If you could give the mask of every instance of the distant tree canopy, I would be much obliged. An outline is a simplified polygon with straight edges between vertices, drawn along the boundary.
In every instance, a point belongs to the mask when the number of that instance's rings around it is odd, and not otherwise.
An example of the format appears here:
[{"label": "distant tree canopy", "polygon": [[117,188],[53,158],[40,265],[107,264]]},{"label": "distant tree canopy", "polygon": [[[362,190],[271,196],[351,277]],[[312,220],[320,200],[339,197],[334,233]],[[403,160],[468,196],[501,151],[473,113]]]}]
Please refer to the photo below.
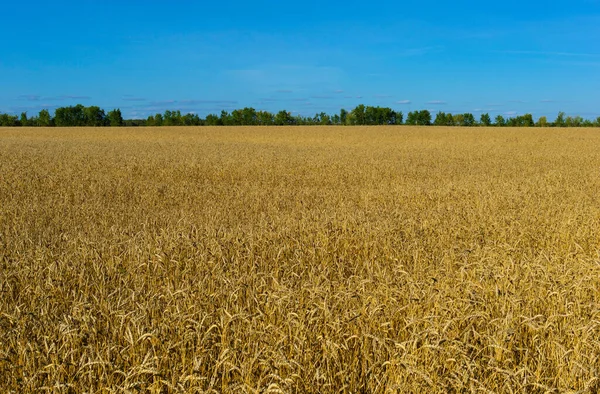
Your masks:
[{"label": "distant tree canopy", "polygon": [[84,107],[83,105],[79,104],[75,106],[61,107],[55,110],[53,117],[47,109],[41,110],[37,117],[28,118],[27,113],[24,112],[18,117],[14,115],[0,114],[0,126],[47,127],[55,126],[58,127],[85,127],[124,126],[125,124],[119,109],[112,110],[107,115],[104,110],[97,106]]},{"label": "distant tree canopy", "polygon": [[41,110],[37,116],[29,117],[25,111],[19,115],[0,113],[0,126],[11,127],[74,127],[169,126],[249,126],[332,125],[386,125],[455,126],[471,127],[475,126],[498,127],[600,127],[600,116],[594,120],[585,119],[580,116],[571,117],[560,111],[553,123],[543,116],[535,122],[531,113],[507,118],[497,114],[493,121],[488,113],[481,114],[478,122],[472,113],[455,114],[438,112],[433,120],[429,110],[412,111],[407,114],[405,122],[403,113],[387,107],[374,107],[361,104],[349,111],[343,108],[337,114],[318,113],[313,116],[292,115],[289,111],[284,110],[274,113],[249,107],[234,110],[230,112],[224,110],[219,114],[210,114],[203,118],[193,113],[182,114],[179,110],[167,110],[163,113],[157,113],[145,119],[124,119],[119,108],[106,112],[98,106],[86,107],[80,104],[73,106],[57,108],[53,116],[47,109]]},{"label": "distant tree canopy", "polygon": [[[343,113],[343,116],[345,120],[345,124],[352,125],[391,125],[402,124],[403,118],[402,112],[396,112],[390,108],[366,106],[362,104],[356,107],[349,113]],[[342,112],[340,115],[340,119],[342,118]]]},{"label": "distant tree canopy", "polygon": [[120,109],[114,109],[116,110],[109,111],[106,117],[108,125],[112,127],[119,127],[124,125],[124,122]]},{"label": "distant tree canopy", "polygon": [[428,110],[423,110],[421,111],[417,111],[409,112],[407,116],[406,125],[423,125],[427,126],[431,125],[432,116]]}]

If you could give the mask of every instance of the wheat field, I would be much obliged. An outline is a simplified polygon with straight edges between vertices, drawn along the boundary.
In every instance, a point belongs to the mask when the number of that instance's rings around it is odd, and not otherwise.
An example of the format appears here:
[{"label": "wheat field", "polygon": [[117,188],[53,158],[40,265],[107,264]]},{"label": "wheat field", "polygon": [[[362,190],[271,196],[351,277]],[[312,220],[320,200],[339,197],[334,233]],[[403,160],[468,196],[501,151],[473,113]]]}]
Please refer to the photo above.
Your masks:
[{"label": "wheat field", "polygon": [[0,129],[0,392],[13,393],[545,393],[595,393],[600,391],[600,131],[588,129],[420,128],[408,127],[315,127]]}]

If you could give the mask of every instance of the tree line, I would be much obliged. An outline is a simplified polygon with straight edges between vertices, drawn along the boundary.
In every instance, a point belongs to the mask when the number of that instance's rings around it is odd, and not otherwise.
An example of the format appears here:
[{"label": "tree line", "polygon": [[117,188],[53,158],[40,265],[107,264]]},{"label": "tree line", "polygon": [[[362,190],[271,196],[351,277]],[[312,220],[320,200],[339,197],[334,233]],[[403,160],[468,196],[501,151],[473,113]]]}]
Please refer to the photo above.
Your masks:
[{"label": "tree line", "polygon": [[37,116],[29,117],[25,111],[20,116],[0,113],[0,126],[17,127],[77,127],[166,126],[222,126],[257,125],[414,125],[461,126],[465,127],[480,126],[515,127],[600,127],[600,116],[594,120],[585,119],[580,116],[566,116],[565,112],[560,112],[554,121],[549,121],[544,115],[535,122],[531,113],[506,118],[498,114],[493,120],[488,113],[481,114],[478,120],[472,113],[454,114],[439,111],[434,118],[428,110],[410,111],[404,119],[404,114],[387,107],[376,107],[360,104],[350,111],[343,109],[338,113],[331,115],[323,112],[310,116],[293,115],[288,111],[283,110],[273,113],[248,107],[230,112],[223,110],[219,115],[209,114],[204,119],[193,113],[182,114],[179,110],[175,111],[167,110],[163,113],[157,113],[145,119],[124,119],[119,108],[106,112],[98,106],[86,107],[80,104],[73,106],[57,108],[53,116],[47,109],[41,110]]},{"label": "tree line", "polygon": [[25,111],[19,116],[0,113],[0,126],[19,127],[17,126],[30,127],[82,127],[125,126],[125,122],[122,116],[120,109],[115,109],[107,113],[98,106],[93,106],[87,107],[80,104],[75,106],[61,107],[55,110],[53,117],[47,109],[41,110],[37,116],[29,117]]}]

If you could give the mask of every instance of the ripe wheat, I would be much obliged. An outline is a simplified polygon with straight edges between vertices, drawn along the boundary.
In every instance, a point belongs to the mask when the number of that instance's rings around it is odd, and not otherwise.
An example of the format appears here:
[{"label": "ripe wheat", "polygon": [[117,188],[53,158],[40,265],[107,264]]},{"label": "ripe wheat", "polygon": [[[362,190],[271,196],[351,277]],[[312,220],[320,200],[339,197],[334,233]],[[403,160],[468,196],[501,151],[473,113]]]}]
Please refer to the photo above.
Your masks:
[{"label": "ripe wheat", "polygon": [[378,127],[100,129],[0,129],[0,392],[169,392],[294,393],[599,392],[600,383],[600,133],[595,130]]}]

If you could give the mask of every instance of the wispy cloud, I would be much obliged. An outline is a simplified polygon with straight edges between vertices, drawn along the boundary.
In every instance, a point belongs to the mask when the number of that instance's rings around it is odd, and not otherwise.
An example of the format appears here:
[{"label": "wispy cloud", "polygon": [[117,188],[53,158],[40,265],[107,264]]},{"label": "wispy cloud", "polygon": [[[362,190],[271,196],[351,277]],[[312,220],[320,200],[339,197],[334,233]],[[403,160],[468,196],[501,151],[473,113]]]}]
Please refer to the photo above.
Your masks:
[{"label": "wispy cloud", "polygon": [[164,105],[168,105],[177,103],[177,100],[163,100],[161,101],[154,101],[149,104],[155,106]]},{"label": "wispy cloud", "polygon": [[223,104],[227,105],[232,104],[237,104],[238,102],[239,101],[229,100],[196,100],[190,99],[188,100],[180,100],[179,103],[190,105],[201,104],[212,104],[214,105]]},{"label": "wispy cloud", "polygon": [[61,96],[62,99],[75,99],[88,100],[92,98],[89,96],[70,95],[64,95],[66,96]]},{"label": "wispy cloud", "polygon": [[31,114],[35,114],[39,112],[40,110],[44,109],[53,110],[59,107],[58,105],[54,105],[40,104],[41,105],[21,106],[13,106],[9,107],[9,113],[12,113],[17,114],[23,112],[27,112]]},{"label": "wispy cloud", "polygon": [[434,105],[444,105],[448,103],[446,101],[438,100],[430,100],[432,101],[428,101],[427,104]]},{"label": "wispy cloud", "polygon": [[403,104],[403,105],[407,104],[411,104],[411,100],[400,100],[395,103],[397,104]]},{"label": "wispy cloud", "polygon": [[334,93],[339,94],[345,93],[344,92],[344,90],[335,90]]},{"label": "wispy cloud", "polygon": [[41,100],[41,96],[37,95],[21,95],[20,94],[19,99],[30,101],[37,101]]},{"label": "wispy cloud", "polygon": [[310,97],[313,99],[333,99],[333,97],[332,96],[322,95],[314,95]]},{"label": "wispy cloud", "polygon": [[88,100],[92,98],[90,96],[72,95],[64,95],[52,97],[43,97],[39,95],[20,95],[19,98],[29,101],[52,101],[75,100]]},{"label": "wispy cloud", "polygon": [[495,53],[499,53],[519,55],[549,56],[566,57],[583,57],[600,58],[600,53],[581,53],[573,52],[551,51],[541,51],[519,50],[504,50],[502,51],[494,51]]},{"label": "wispy cloud", "polygon": [[[260,103],[275,102],[306,102],[309,100],[306,98],[292,98],[270,97],[266,97],[264,98],[260,98],[259,101]],[[323,99],[327,97],[325,96],[315,96],[312,98],[321,98]]]},{"label": "wispy cloud", "polygon": [[569,100],[560,100],[548,99],[544,99],[539,101],[541,102],[539,103],[547,103],[545,104],[554,103],[574,103],[577,101]]},{"label": "wispy cloud", "polygon": [[131,101],[133,102],[146,101],[146,98],[138,97],[128,97],[126,96],[121,99],[124,101]]}]

